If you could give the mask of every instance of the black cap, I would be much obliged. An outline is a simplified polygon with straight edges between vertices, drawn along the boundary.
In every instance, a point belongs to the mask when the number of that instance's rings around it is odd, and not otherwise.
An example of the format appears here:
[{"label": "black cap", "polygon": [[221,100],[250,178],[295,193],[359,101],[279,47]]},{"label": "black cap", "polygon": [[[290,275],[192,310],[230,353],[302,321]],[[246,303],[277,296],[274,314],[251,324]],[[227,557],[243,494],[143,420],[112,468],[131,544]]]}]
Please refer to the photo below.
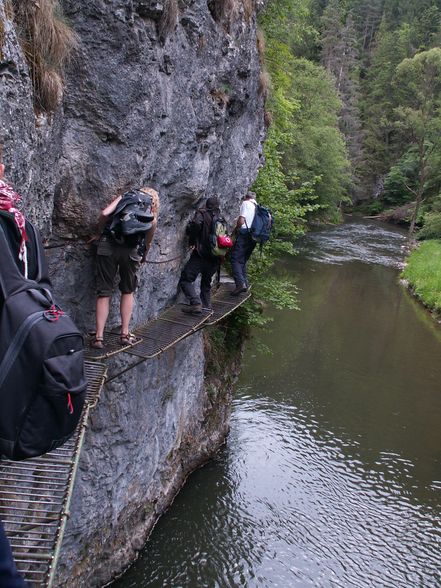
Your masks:
[{"label": "black cap", "polygon": [[219,198],[215,196],[211,197],[209,197],[206,201],[206,207],[208,210],[212,210],[218,208],[219,208],[220,202],[219,203]]}]

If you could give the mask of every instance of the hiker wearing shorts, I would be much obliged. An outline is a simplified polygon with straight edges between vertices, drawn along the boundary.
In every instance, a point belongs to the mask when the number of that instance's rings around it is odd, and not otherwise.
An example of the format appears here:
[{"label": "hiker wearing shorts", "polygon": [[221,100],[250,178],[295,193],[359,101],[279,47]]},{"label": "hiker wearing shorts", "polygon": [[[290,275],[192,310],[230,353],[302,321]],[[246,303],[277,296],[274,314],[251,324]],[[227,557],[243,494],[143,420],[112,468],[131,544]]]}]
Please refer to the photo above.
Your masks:
[{"label": "hiker wearing shorts", "polygon": [[[210,240],[212,220],[219,215],[219,201],[217,197],[211,197],[206,200],[205,208],[197,210],[187,229],[187,234],[189,238],[189,242],[193,249],[192,253],[181,274],[179,286],[189,301],[189,305],[182,307],[182,311],[191,314],[201,314],[203,310],[211,310],[211,286],[212,278],[219,266],[221,260],[212,254]],[[195,280],[201,274],[200,295],[196,293]]]},{"label": "hiker wearing shorts", "polygon": [[96,264],[97,290],[96,311],[96,326],[95,337],[91,345],[97,349],[105,348],[104,331],[110,308],[110,301],[116,276],[119,272],[119,289],[121,293],[120,306],[121,325],[120,340],[122,345],[132,344],[135,340],[134,336],[129,333],[129,325],[133,309],[134,299],[134,293],[138,284],[138,272],[141,264],[145,262],[156,228],[159,209],[159,195],[153,188],[143,187],[138,191],[144,194],[148,194],[152,199],[152,213],[154,217],[148,229],[142,233],[135,235],[130,235],[131,239],[116,241],[111,230],[113,217],[118,211],[118,206],[124,195],[117,197],[101,212],[98,223],[98,234],[90,240],[98,242]]},{"label": "hiker wearing shorts", "polygon": [[250,231],[254,218],[257,204],[255,193],[249,191],[244,198],[241,204],[239,215],[235,229],[236,235],[235,243],[231,252],[230,258],[233,276],[236,288],[230,294],[236,296],[243,292],[247,291],[249,286],[246,265],[256,245],[256,243],[251,236]]}]

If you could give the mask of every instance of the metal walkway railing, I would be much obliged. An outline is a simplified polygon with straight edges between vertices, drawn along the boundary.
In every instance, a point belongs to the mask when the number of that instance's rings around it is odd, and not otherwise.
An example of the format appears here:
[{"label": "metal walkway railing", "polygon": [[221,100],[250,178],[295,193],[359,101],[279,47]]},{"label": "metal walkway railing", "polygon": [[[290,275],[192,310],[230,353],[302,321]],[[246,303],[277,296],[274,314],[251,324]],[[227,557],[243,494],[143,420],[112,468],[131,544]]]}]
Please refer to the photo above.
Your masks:
[{"label": "metal walkway railing", "polygon": [[85,362],[85,371],[88,382],[86,401],[80,421],[74,434],[68,442],[61,447],[40,457],[17,462],[6,460],[0,461],[0,518],[4,524],[6,533],[10,542],[17,568],[28,582],[37,587],[51,587],[54,579],[56,565],[62,541],[66,521],[69,515],[69,506],[90,410],[97,404],[105,379],[107,366],[100,363]]}]

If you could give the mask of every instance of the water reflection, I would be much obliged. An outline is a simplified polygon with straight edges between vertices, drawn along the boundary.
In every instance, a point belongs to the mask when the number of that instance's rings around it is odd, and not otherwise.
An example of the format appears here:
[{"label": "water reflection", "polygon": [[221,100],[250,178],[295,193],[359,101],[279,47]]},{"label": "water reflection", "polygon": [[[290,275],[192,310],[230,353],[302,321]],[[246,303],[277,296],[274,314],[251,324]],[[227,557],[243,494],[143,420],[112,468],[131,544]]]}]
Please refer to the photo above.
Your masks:
[{"label": "water reflection", "polygon": [[441,376],[439,331],[397,283],[396,266],[402,261],[402,234],[376,226],[356,223],[307,237],[300,258],[285,261],[285,270],[298,275],[302,312],[274,311],[272,328],[256,335],[272,350],[272,356],[259,356],[253,343],[249,345],[235,405],[228,444],[213,463],[193,475],[168,514],[161,520],[140,560],[119,583],[117,587],[194,587],[389,586],[441,586],[441,566]]}]

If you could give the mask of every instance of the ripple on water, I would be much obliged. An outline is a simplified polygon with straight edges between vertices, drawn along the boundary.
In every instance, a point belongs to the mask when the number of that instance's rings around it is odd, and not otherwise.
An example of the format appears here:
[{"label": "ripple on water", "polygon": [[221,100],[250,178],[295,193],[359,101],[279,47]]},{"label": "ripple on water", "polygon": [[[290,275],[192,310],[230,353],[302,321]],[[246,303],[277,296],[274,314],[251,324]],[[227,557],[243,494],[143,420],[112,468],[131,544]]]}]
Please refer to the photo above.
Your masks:
[{"label": "ripple on water", "polygon": [[[217,463],[197,473],[190,486],[185,487],[169,515],[159,524],[142,561],[142,579],[138,577],[123,587],[211,588],[296,587],[439,587],[441,534],[430,513],[408,499],[401,486],[402,468],[410,474],[413,464],[396,455],[385,452],[370,471],[359,457],[357,444],[335,436],[310,417],[290,406],[265,400],[242,399],[236,402],[229,444],[219,455]],[[210,467],[224,473],[212,487],[210,476]],[[174,558],[175,550],[179,550],[179,562]]]},{"label": "ripple on water", "polygon": [[406,236],[400,231],[393,231],[378,224],[347,223],[329,230],[308,234],[307,238],[300,242],[298,249],[303,256],[311,260],[332,265],[358,261],[364,263],[381,265],[389,267],[401,267],[405,253]]},{"label": "ripple on water", "polygon": [[[357,456],[357,445],[352,458],[342,441],[324,432],[326,444],[318,443],[322,433],[314,423],[305,429],[305,421],[299,421],[291,407],[273,405],[270,411],[266,402],[260,407],[254,402],[240,404],[235,413],[232,435],[239,435],[240,439],[228,461],[228,476],[235,481],[233,495],[226,499],[233,509],[228,516],[227,529],[235,525],[242,526],[242,519],[247,520],[247,548],[254,546],[244,567],[251,565],[256,577],[264,578],[267,586],[287,586],[287,561],[294,585],[329,586],[437,586],[440,579],[440,530],[434,526],[432,516],[408,500],[400,484],[402,470],[411,471],[412,464],[403,459],[400,468],[392,455],[384,455],[382,462],[388,475],[384,476],[378,469],[367,471]],[[227,540],[222,555],[240,561],[244,546],[238,543],[232,546]],[[245,586],[259,585],[249,578]],[[250,415],[254,415],[252,431],[250,435]],[[252,520],[260,520],[261,524],[257,529]],[[248,434],[242,435],[245,420]],[[399,476],[394,477],[395,467],[399,470]],[[246,452],[246,459],[240,458]]]}]

